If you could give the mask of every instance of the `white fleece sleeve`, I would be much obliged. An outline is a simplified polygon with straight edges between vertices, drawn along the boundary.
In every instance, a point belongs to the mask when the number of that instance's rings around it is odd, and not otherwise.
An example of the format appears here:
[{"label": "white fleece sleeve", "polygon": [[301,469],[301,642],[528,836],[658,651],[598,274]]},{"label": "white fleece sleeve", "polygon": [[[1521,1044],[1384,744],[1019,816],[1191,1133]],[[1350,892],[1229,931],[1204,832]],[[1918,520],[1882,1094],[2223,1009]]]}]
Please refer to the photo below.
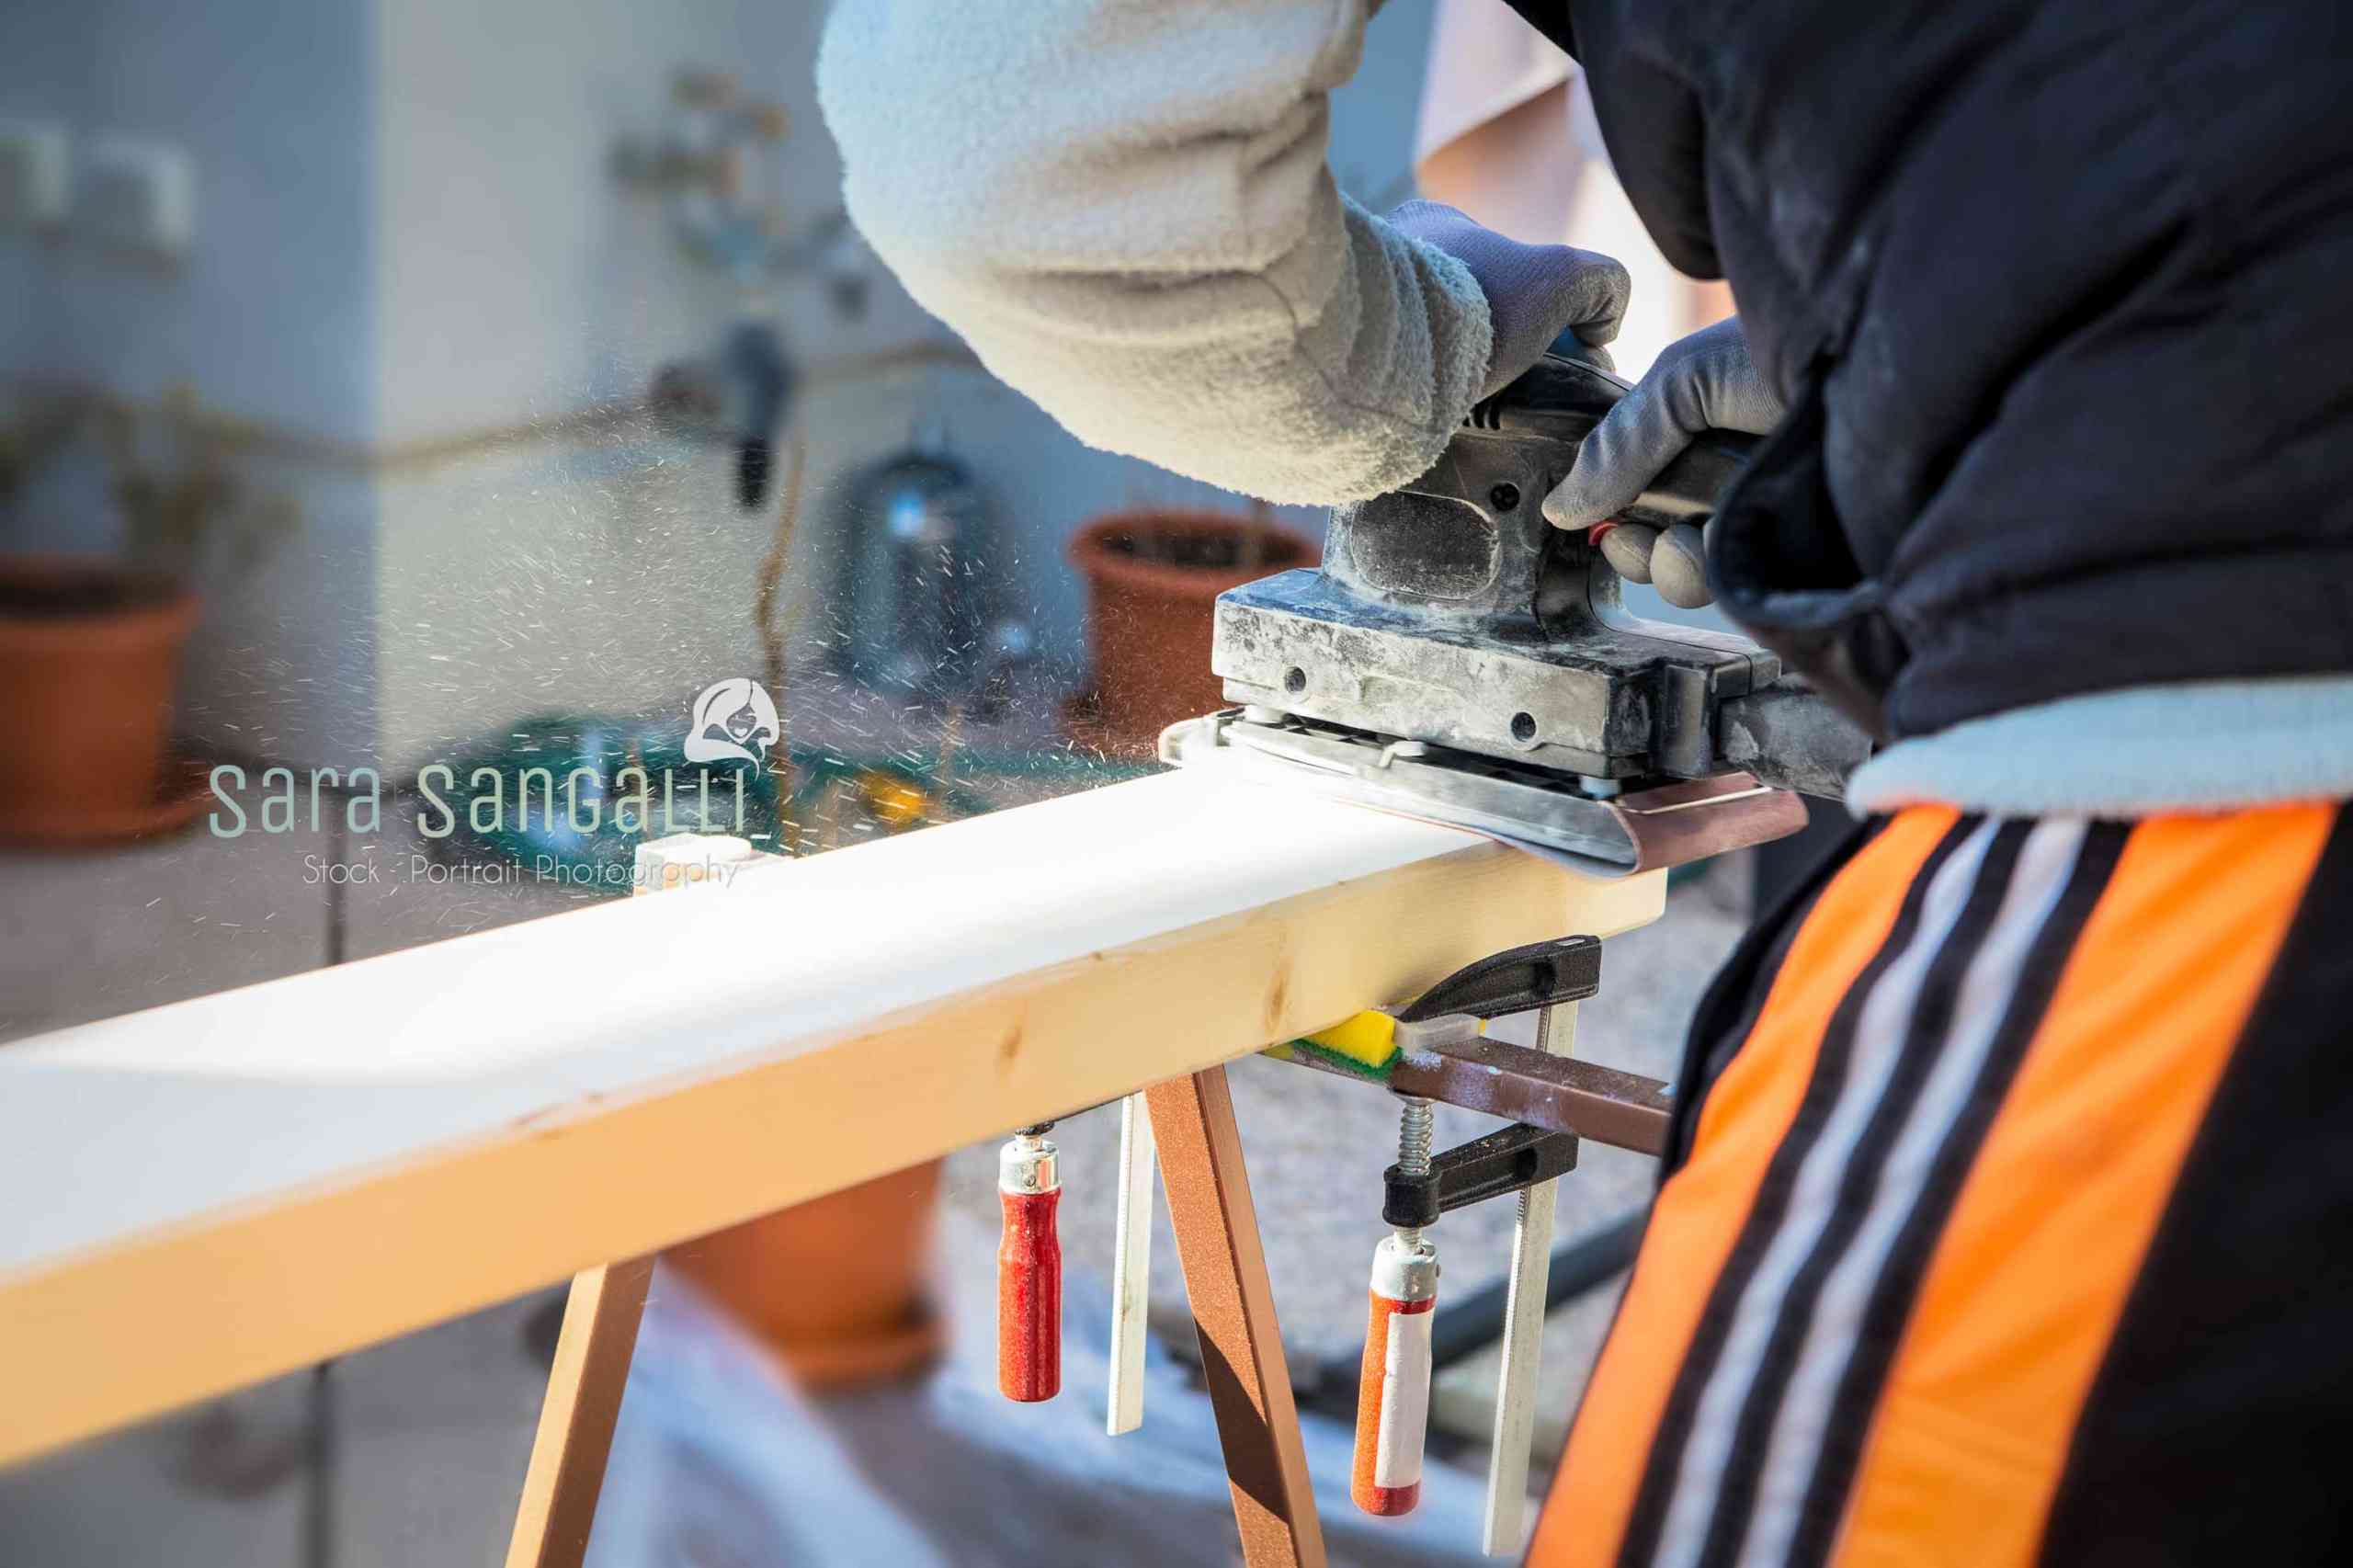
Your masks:
[{"label": "white fleece sleeve", "polygon": [[1032,398],[1085,442],[1275,502],[1327,504],[1381,494],[1424,472],[1479,395],[1492,336],[1486,301],[1465,267],[1441,251],[1404,235],[1340,196],[1325,163],[1329,91],[1351,76],[1360,58],[1369,0],[838,0],[817,62],[820,102],[845,159],[847,207],[859,229],[921,304],[961,334],[995,375]]}]

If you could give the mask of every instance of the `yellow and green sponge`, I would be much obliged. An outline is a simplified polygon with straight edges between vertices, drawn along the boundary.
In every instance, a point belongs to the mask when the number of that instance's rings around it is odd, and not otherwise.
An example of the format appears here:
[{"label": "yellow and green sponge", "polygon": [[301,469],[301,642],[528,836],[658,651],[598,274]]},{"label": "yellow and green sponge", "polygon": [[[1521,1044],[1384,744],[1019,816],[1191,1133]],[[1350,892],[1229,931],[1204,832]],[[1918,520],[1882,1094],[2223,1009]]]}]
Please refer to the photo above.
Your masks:
[{"label": "yellow and green sponge", "polygon": [[1304,1052],[1327,1064],[1376,1082],[1384,1081],[1400,1052],[1395,1041],[1396,1021],[1389,1013],[1366,1009],[1325,1029],[1315,1032],[1276,1050],[1276,1053]]}]

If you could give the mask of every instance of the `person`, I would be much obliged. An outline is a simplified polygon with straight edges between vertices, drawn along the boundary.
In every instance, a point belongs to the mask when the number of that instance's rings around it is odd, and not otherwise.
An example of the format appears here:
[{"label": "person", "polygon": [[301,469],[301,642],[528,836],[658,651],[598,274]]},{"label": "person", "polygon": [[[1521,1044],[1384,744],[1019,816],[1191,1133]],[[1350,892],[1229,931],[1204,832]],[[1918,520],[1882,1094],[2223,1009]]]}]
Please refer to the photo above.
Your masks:
[{"label": "person", "polygon": [[1419,195],[1462,211],[1486,229],[1532,244],[1563,243],[1606,253],[1628,267],[1631,293],[1609,349],[1620,375],[1640,375],[1669,343],[1734,313],[1730,290],[1719,280],[1694,280],[1676,271],[1644,230],[1611,168],[1582,70],[1563,51],[1498,0],[1431,0],[1429,42],[1415,118],[1412,177]]},{"label": "person", "polygon": [[[2353,119],[2340,105],[2353,14],[2336,5],[2172,0],[1860,6],[1837,0],[1519,0],[1515,8],[1582,62],[1608,150],[1637,212],[1679,269],[1728,279],[1742,313],[1666,351],[1586,446],[1545,512],[1564,528],[1602,521],[1703,426],[1765,435],[1711,529],[1707,573],[1727,613],[1869,727],[1883,747],[1851,780],[1856,837],[1741,945],[1693,1023],[1671,1147],[1641,1253],[1534,1536],[1540,1564],[2189,1562],[2341,1559],[2353,1530],[2336,1457],[2353,1426]],[[1512,242],[1427,203],[1378,217],[1341,197],[1325,165],[1326,97],[1357,65],[1368,0],[842,0],[824,37],[818,81],[855,221],[918,300],[1082,439],[1277,501],[1340,503],[1413,479],[1481,395],[1510,381],[1563,328],[1605,345],[1625,307],[1624,274],[1604,256]]]}]

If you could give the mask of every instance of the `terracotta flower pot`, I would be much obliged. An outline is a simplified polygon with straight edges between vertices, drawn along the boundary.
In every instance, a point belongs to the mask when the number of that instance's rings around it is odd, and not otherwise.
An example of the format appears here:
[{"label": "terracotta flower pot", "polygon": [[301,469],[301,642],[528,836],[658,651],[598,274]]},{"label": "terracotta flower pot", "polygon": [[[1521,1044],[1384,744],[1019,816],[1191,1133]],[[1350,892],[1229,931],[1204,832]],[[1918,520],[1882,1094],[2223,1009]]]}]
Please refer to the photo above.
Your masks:
[{"label": "terracotta flower pot", "polygon": [[829,1389],[911,1372],[936,1356],[942,1328],[925,1290],[941,1165],[935,1160],[670,1248],[666,1257],[774,1349],[801,1387]]},{"label": "terracotta flower pot", "polygon": [[197,619],[197,601],[173,579],[92,558],[0,555],[0,837],[17,842],[74,843],[119,839],[178,824],[202,801],[201,783],[170,764],[168,747],[181,650]]},{"label": "terracotta flower pot", "polygon": [[1304,539],[1269,522],[1211,512],[1141,510],[1108,516],[1082,528],[1070,544],[1069,558],[1088,582],[1097,720],[1105,739],[1122,749],[1150,751],[1163,727],[1224,705],[1221,680],[1211,670],[1213,601],[1222,591],[1278,572],[1313,563],[1317,551]]}]

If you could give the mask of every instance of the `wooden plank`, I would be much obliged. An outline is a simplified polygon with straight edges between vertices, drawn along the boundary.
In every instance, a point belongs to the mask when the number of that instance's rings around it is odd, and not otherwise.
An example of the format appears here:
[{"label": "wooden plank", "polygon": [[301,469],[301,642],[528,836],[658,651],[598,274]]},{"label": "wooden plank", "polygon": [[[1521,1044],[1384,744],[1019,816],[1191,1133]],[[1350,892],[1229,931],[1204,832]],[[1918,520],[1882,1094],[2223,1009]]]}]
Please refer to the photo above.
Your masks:
[{"label": "wooden plank", "polygon": [[507,1558],[507,1568],[577,1568],[585,1558],[655,1259],[648,1255],[581,1271],[573,1280]]},{"label": "wooden plank", "polygon": [[1199,1341],[1204,1373],[1220,1435],[1245,1562],[1252,1568],[1322,1568],[1325,1552],[1225,1071],[1220,1066],[1149,1088],[1147,1095],[1177,1246]]},{"label": "wooden plank", "polygon": [[1663,879],[1597,884],[1467,835],[1277,789],[1174,773],[801,861],[776,862],[665,898],[632,899],[62,1032],[0,1054],[0,1463],[501,1301],[613,1258],[635,1256],[1205,1067],[1422,988],[1470,958],[1570,929],[1608,934],[1656,917]]}]

